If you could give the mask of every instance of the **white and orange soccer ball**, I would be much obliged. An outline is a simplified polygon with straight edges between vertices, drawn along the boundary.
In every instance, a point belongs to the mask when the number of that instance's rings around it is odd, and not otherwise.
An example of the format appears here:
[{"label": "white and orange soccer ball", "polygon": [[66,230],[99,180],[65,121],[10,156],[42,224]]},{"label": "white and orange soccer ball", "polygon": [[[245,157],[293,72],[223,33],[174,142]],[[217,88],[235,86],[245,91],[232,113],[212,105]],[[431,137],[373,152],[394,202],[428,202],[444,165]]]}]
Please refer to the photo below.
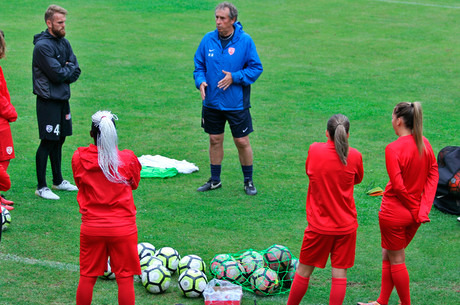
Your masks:
[{"label": "white and orange soccer ball", "polygon": [[238,260],[241,264],[245,270],[246,275],[247,277],[249,276],[257,269],[264,267],[265,264],[263,255],[262,255],[256,251],[252,250],[248,250],[241,254],[241,255],[238,259]]},{"label": "white and orange soccer ball", "polygon": [[255,271],[252,274],[249,278],[249,282],[251,286],[251,288],[256,294],[261,295],[268,295],[272,294],[276,291],[279,286],[278,274],[274,270],[267,268],[260,268]]},{"label": "white and orange soccer ball", "polygon": [[235,260],[230,260],[223,262],[219,267],[214,269],[212,272],[215,276],[217,279],[221,279],[242,284],[246,281],[245,274],[245,270],[241,264]]},{"label": "white and orange soccer ball", "polygon": [[210,266],[209,266],[211,273],[216,274],[220,272],[219,270],[220,270],[223,263],[228,261],[232,261],[236,262],[235,258],[228,254],[216,254],[210,262]]},{"label": "white and orange soccer ball", "polygon": [[283,272],[287,270],[291,264],[291,260],[292,256],[290,251],[287,247],[280,245],[275,244],[266,249],[264,255],[264,259],[267,266],[271,269],[277,272]]}]

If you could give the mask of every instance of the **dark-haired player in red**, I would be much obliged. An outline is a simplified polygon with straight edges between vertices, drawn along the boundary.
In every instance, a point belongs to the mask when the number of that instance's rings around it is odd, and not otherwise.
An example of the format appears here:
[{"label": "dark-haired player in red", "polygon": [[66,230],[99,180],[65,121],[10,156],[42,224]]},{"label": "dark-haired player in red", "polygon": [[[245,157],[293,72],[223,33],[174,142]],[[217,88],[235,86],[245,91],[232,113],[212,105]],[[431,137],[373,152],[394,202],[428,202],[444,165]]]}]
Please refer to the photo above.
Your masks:
[{"label": "dark-haired player in red", "polygon": [[390,180],[385,189],[379,213],[379,220],[381,235],[382,257],[382,274],[380,295],[377,300],[369,303],[357,303],[363,305],[387,305],[393,288],[396,289],[402,305],[411,305],[408,271],[405,262],[405,249],[413,238],[421,223],[430,221],[428,217],[435,195],[439,176],[435,155],[429,142],[423,135],[422,110],[420,103],[416,102],[412,103],[404,102],[395,106],[392,117],[392,124],[398,139],[387,146],[385,150],[386,166]]},{"label": "dark-haired player in red", "polygon": [[289,305],[296,305],[300,303],[308,288],[310,276],[315,268],[324,268],[330,254],[331,257],[332,275],[332,281],[329,304],[342,304],[346,293],[347,275],[347,269],[354,265],[356,241],[357,219],[357,214],[353,196],[354,186],[363,180],[363,167],[362,156],[356,149],[349,147],[348,140],[350,123],[346,116],[338,114],[333,116],[328,120],[326,134],[328,141],[324,143],[314,143],[310,146],[306,163],[306,172],[309,178],[309,183],[306,207],[308,225],[305,231],[299,261],[299,266],[296,272],[287,303]]}]

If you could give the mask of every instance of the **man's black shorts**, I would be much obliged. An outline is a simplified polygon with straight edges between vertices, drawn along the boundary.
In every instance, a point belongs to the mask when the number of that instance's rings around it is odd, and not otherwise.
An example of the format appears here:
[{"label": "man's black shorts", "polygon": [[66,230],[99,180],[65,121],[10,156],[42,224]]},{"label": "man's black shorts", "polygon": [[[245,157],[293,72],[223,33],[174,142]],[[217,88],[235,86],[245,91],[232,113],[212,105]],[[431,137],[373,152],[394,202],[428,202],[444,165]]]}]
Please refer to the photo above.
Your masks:
[{"label": "man's black shorts", "polygon": [[224,133],[225,129],[225,124],[228,120],[232,134],[234,138],[241,138],[249,135],[253,131],[252,120],[249,109],[240,110],[236,111],[224,111],[203,107],[202,110],[202,121],[201,125],[204,129],[206,133],[211,134],[220,134]]},{"label": "man's black shorts", "polygon": [[72,125],[69,101],[54,100],[46,99],[37,96],[36,108],[39,134],[39,138],[48,140],[57,141],[64,137],[72,135]]}]

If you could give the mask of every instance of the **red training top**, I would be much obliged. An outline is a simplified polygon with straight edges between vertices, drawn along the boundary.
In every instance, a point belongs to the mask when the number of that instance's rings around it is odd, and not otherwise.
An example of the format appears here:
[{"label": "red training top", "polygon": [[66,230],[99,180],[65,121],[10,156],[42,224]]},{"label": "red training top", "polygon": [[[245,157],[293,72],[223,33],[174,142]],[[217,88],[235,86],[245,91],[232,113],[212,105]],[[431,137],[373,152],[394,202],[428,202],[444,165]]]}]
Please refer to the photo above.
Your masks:
[{"label": "red training top", "polygon": [[136,221],[136,209],[133,198],[132,190],[137,189],[140,179],[141,166],[137,158],[132,151],[128,150],[119,151],[120,162],[119,173],[126,179],[127,183],[114,183],[109,181],[105,176],[98,164],[98,159],[97,146],[92,144],[88,147],[81,147],[76,150],[72,159],[72,166],[75,183],[79,189],[77,199],[82,217],[81,233],[86,235],[95,236],[126,236],[137,232]]},{"label": "red training top", "polygon": [[306,207],[308,225],[309,229],[320,234],[333,235],[342,235],[354,232],[358,228],[356,208],[353,195],[354,185],[360,183],[363,178],[363,165],[361,153],[355,149],[350,147],[346,166],[342,163],[335,149],[334,141],[329,140],[325,143],[314,143],[310,146],[306,163],[306,173],[309,178],[309,183]]},{"label": "red training top", "polygon": [[401,136],[400,138],[386,146],[385,153],[387,171],[390,179],[385,189],[380,210],[379,217],[391,220],[397,223],[404,223],[412,219],[417,222],[429,222],[428,216],[433,202],[437,187],[439,176],[437,162],[431,146],[427,139],[423,137],[425,148],[422,155],[419,154],[413,135]]},{"label": "red training top", "polygon": [[12,159],[15,157],[14,150],[13,141],[10,127],[9,123],[16,121],[17,117],[17,113],[14,107],[10,101],[10,95],[8,91],[5,79],[3,73],[1,66],[0,69],[0,161],[3,161]]},{"label": "red training top", "polygon": [[6,191],[10,189],[11,185],[10,177],[9,176],[6,171],[3,167],[4,166],[0,165],[0,191]]}]

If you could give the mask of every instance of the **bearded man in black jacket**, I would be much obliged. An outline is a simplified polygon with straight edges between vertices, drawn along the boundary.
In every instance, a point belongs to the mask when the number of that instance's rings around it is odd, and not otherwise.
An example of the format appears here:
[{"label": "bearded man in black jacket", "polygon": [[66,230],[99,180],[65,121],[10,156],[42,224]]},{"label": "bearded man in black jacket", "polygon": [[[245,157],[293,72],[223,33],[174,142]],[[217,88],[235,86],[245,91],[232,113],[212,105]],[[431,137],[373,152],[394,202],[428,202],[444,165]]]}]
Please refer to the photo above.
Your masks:
[{"label": "bearded man in black jacket", "polygon": [[47,199],[61,199],[47,187],[46,178],[46,169],[48,157],[51,163],[53,178],[52,188],[56,190],[75,191],[79,189],[63,178],[61,171],[62,148],[66,137],[72,135],[72,125],[69,101],[70,97],[70,84],[76,81],[79,77],[81,72],[75,55],[68,40],[65,37],[65,24],[67,12],[64,8],[54,5],[50,5],[45,14],[46,30],[34,36],[34,45],[32,69],[33,79],[33,92],[36,96],[36,104],[39,135],[41,141],[36,154],[37,187],[35,194],[40,197]]}]

